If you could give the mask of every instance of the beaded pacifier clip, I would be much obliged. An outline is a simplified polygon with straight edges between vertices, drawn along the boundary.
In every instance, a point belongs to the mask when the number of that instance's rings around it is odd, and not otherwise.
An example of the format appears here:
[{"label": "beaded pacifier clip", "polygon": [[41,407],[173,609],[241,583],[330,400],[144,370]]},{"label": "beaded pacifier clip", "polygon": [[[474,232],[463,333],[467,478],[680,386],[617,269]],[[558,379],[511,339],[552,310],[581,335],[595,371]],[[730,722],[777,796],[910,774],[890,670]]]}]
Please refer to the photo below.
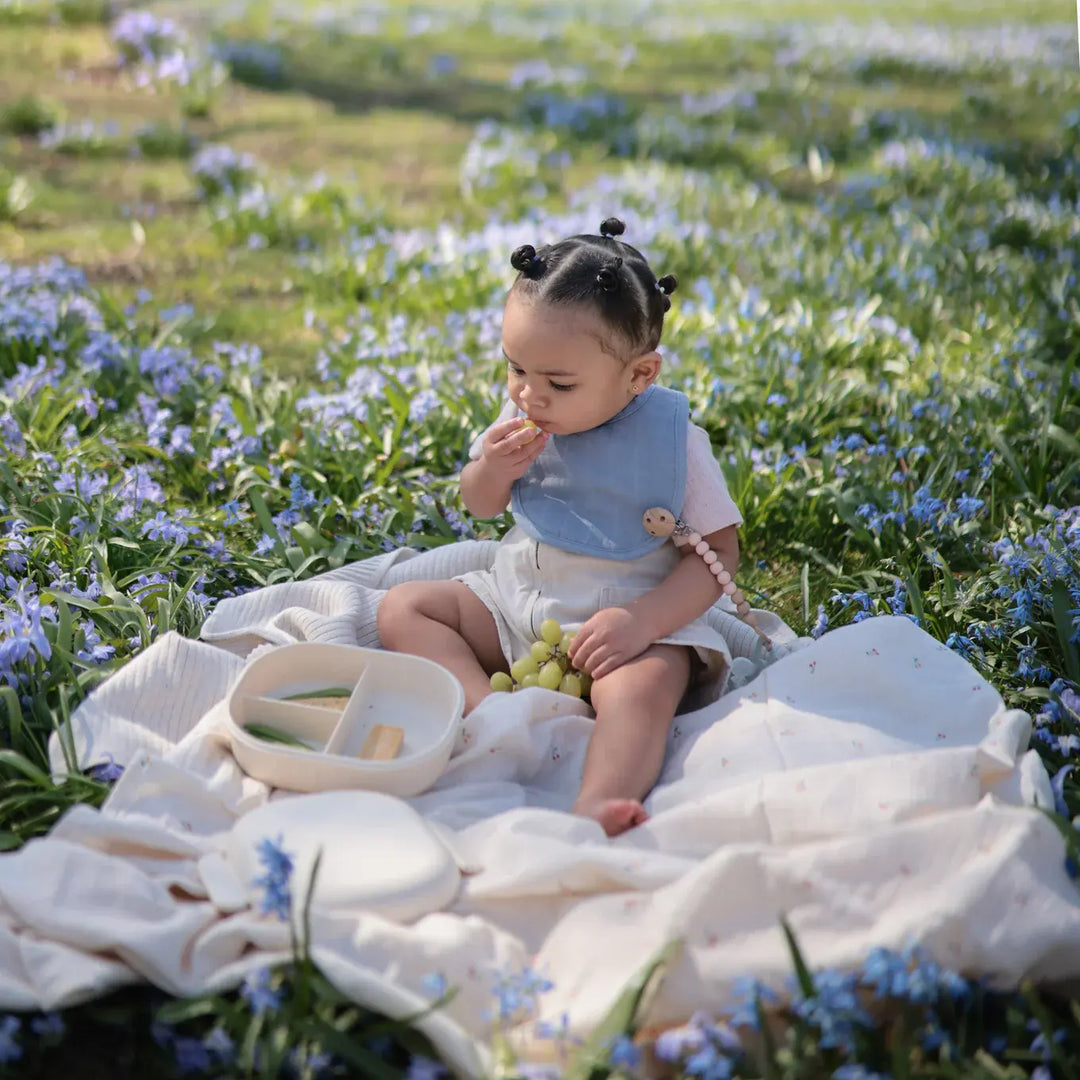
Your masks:
[{"label": "beaded pacifier clip", "polygon": [[669,510],[659,507],[653,507],[645,511],[643,518],[643,526],[650,535],[658,537],[686,537],[689,543],[704,561],[722,588],[736,606],[737,613],[758,635],[766,649],[772,649],[772,641],[756,624],[750,605],[716,554],[698,532],[692,530],[688,525]]}]

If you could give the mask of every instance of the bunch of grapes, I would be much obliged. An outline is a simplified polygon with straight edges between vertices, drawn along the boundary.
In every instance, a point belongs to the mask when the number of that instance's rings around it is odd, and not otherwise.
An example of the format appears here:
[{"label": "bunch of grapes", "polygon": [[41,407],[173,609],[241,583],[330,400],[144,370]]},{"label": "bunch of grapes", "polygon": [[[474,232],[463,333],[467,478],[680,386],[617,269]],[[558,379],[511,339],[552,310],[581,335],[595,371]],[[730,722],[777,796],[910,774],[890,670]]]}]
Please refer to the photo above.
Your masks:
[{"label": "bunch of grapes", "polygon": [[568,654],[575,633],[564,633],[558,621],[550,618],[543,621],[540,628],[540,638],[530,646],[530,655],[519,658],[511,665],[510,674],[498,671],[490,678],[492,690],[506,692],[536,686],[565,693],[577,698],[587,698],[592,680],[588,674],[573,668]]}]

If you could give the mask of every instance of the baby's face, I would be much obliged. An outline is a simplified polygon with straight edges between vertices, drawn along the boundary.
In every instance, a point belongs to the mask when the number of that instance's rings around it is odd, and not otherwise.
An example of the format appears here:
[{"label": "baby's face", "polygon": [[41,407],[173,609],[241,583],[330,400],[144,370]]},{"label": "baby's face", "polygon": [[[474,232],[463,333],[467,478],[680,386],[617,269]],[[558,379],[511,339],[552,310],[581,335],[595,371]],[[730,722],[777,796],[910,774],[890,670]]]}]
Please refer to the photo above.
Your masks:
[{"label": "baby's face", "polygon": [[505,309],[502,331],[503,351],[508,363],[508,389],[513,402],[543,429],[556,435],[573,434],[599,426],[621,411],[635,395],[632,384],[643,390],[649,380],[640,377],[635,363],[626,364],[601,348],[600,339],[606,332],[602,322],[587,310],[532,302],[511,294]]}]

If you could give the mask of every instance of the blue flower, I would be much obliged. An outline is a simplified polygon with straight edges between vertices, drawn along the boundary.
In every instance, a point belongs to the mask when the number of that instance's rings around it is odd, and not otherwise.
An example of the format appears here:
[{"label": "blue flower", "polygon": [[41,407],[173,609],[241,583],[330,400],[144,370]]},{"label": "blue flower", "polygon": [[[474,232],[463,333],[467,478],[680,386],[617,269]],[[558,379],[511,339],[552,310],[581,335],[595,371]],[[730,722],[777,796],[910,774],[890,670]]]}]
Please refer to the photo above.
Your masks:
[{"label": "blue flower", "polygon": [[188,1036],[176,1036],[173,1045],[173,1051],[177,1067],[182,1076],[188,1073],[205,1073],[211,1066],[211,1057],[204,1043],[199,1039]]},{"label": "blue flower", "polygon": [[111,753],[105,752],[106,761],[97,763],[88,769],[90,777],[96,781],[103,783],[112,783],[119,779],[125,768],[116,762]]},{"label": "blue flower", "polygon": [[410,1059],[405,1076],[405,1080],[437,1080],[447,1074],[447,1069],[441,1063],[422,1055],[416,1055]]},{"label": "blue flower", "polygon": [[215,1026],[203,1039],[203,1044],[207,1050],[211,1054],[220,1062],[224,1064],[232,1061],[235,1053],[235,1042],[221,1026]]},{"label": "blue flower", "polygon": [[21,1027],[21,1022],[19,1018],[12,1015],[7,1015],[0,1022],[0,1064],[8,1064],[20,1060],[23,1055],[23,1048],[16,1039]]},{"label": "blue flower", "polygon": [[272,973],[270,967],[263,967],[245,978],[240,989],[241,996],[247,1001],[253,1012],[257,1015],[267,1012],[275,1011],[281,1006],[282,995],[280,989],[274,989],[271,985]]},{"label": "blue flower", "polygon": [[641,1051],[626,1034],[620,1034],[611,1041],[608,1054],[609,1062],[613,1067],[631,1069],[635,1068],[641,1059]]},{"label": "blue flower", "polygon": [[294,868],[293,859],[282,848],[283,837],[280,833],[276,841],[265,838],[257,845],[258,859],[265,869],[265,873],[256,878],[252,884],[264,890],[260,903],[260,910],[265,914],[277,914],[283,921],[289,918],[292,903],[290,880]]},{"label": "blue flower", "polygon": [[43,1038],[58,1039],[62,1037],[66,1030],[66,1025],[58,1012],[50,1012],[31,1019],[29,1026],[36,1035]]}]

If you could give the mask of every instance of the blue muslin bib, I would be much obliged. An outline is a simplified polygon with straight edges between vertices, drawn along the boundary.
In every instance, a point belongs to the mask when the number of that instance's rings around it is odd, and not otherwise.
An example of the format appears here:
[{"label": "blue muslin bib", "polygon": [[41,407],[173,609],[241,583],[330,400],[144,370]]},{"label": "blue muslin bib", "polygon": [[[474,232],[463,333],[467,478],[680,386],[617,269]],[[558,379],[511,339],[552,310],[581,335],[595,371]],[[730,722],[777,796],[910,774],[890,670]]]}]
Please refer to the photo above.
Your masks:
[{"label": "blue muslin bib", "polygon": [[587,431],[568,435],[552,435],[538,458],[512,487],[511,510],[516,523],[533,539],[577,553],[619,560],[632,560],[660,547],[667,539],[647,534],[641,519],[646,509],[661,505],[680,515],[685,493],[689,404],[685,394],[653,384],[606,423]]}]

